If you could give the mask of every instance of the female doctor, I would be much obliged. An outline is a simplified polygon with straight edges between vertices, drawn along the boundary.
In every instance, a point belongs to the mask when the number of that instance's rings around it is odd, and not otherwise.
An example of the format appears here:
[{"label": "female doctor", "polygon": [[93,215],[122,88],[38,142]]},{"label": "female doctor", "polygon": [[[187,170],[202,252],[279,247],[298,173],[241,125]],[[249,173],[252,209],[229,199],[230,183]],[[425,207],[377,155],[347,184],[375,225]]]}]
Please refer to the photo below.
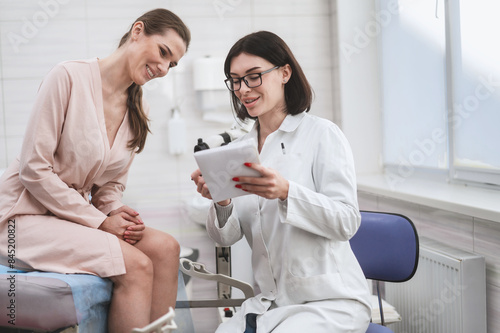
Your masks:
[{"label": "female doctor", "polygon": [[[240,119],[251,118],[256,120],[254,128],[241,139],[253,138],[258,144],[261,164],[244,164],[260,173],[261,177],[234,177],[234,186],[252,194],[215,203],[210,209],[207,224],[208,233],[214,241],[224,246],[230,246],[245,236],[252,250],[252,264],[254,275],[260,294],[247,300],[233,318],[219,327],[217,332],[352,332],[365,332],[371,316],[368,287],[362,271],[349,245],[349,240],[356,232],[360,224],[353,159],[348,142],[337,126],[329,121],[308,114],[312,99],[312,90],[301,68],[285,42],[272,32],[260,31],[243,37],[229,50],[224,67],[227,87],[231,91],[233,108]],[[191,174],[198,191],[204,197],[211,198],[209,190],[199,170]]]}]

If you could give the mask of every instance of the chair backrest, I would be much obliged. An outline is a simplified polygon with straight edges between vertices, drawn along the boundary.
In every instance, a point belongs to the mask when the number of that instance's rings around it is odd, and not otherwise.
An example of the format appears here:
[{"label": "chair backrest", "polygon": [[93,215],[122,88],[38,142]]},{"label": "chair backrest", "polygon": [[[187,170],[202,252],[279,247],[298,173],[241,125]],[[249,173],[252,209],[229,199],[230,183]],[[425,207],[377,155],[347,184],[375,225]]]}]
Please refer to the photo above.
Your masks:
[{"label": "chair backrest", "polygon": [[357,232],[350,240],[351,247],[364,273],[366,278],[383,281],[394,282],[403,282],[409,280],[415,273],[418,265],[419,251],[419,244],[418,235],[415,227],[411,220],[404,216],[390,213],[373,212],[361,211],[361,224]]}]

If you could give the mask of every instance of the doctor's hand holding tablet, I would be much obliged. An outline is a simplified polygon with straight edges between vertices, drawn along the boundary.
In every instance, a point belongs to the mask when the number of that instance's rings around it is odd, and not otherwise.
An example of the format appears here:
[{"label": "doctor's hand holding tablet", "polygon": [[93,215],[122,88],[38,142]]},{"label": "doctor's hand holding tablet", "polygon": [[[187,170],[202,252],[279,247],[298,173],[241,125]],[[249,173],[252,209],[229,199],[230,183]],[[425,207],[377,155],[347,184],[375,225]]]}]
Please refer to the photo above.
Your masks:
[{"label": "doctor's hand holding tablet", "polygon": [[208,150],[202,150],[195,153],[194,155],[200,169],[198,169],[191,174],[191,178],[195,183],[197,187],[197,191],[204,197],[213,200],[222,206],[227,206],[230,202],[231,198],[248,194],[255,194],[268,199],[276,199],[285,200],[288,195],[288,191],[289,183],[276,170],[262,166],[259,160],[259,156],[255,145],[255,141],[250,139],[235,142],[231,144]]}]

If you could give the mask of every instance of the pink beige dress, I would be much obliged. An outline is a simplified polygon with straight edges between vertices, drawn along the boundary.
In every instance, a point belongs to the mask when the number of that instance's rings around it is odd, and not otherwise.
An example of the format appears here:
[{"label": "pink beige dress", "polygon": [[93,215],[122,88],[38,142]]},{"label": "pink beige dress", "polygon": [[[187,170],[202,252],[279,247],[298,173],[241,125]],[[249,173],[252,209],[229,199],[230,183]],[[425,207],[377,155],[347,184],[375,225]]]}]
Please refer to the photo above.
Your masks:
[{"label": "pink beige dress", "polygon": [[7,245],[0,245],[0,264],[8,266],[14,261],[15,268],[67,273],[88,273],[104,277],[125,274],[125,266],[118,237],[98,229],[109,212],[122,206],[121,199],[130,165],[135,155],[127,146],[132,134],[126,114],[111,147],[107,135],[103,108],[102,85],[97,59],[61,63],[51,70],[41,84],[26,131],[20,156],[9,166],[0,179],[0,244],[15,244],[15,253],[7,253]]}]

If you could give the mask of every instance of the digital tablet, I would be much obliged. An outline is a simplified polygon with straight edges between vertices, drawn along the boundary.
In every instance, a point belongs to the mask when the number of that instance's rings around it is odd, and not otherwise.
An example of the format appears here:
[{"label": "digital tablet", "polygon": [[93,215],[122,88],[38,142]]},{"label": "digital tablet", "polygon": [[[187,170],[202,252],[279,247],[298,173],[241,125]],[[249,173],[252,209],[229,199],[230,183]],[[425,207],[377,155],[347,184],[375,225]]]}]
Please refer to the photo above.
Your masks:
[{"label": "digital tablet", "polygon": [[195,159],[211,194],[213,201],[217,202],[235,197],[250,194],[234,186],[238,183],[231,180],[235,177],[242,176],[260,176],[260,173],[245,166],[244,163],[255,163],[260,164],[258,151],[256,145],[255,140],[251,139],[236,141],[224,146],[199,151],[194,153]]}]

